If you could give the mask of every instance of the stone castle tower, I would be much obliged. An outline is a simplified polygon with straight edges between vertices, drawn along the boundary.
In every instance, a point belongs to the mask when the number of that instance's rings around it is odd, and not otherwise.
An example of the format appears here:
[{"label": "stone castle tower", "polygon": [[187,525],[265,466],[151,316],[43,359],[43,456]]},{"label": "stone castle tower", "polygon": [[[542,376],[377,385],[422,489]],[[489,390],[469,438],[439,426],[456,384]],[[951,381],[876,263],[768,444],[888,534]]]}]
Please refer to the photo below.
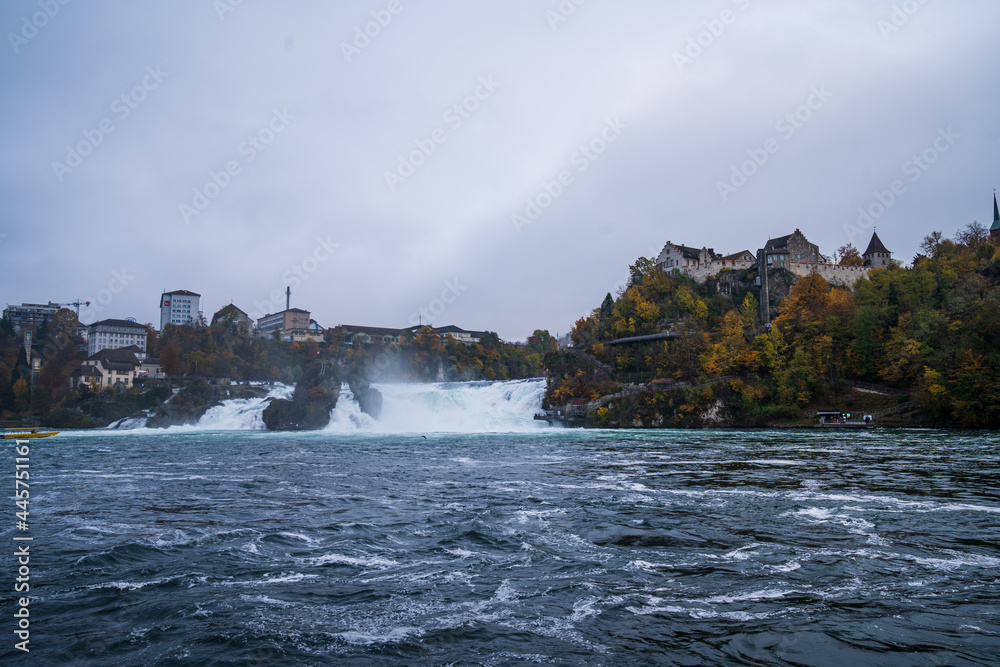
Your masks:
[{"label": "stone castle tower", "polygon": [[873,230],[873,235],[869,244],[863,255],[863,266],[875,268],[884,268],[888,266],[891,259],[891,253],[884,245]]}]

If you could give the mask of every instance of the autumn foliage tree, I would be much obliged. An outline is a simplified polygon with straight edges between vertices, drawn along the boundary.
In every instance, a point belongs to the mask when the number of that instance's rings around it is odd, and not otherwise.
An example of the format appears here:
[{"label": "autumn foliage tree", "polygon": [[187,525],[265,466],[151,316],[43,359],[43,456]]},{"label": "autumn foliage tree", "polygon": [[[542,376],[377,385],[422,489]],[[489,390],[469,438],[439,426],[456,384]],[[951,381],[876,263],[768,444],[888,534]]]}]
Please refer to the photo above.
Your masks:
[{"label": "autumn foliage tree", "polygon": [[857,248],[852,243],[848,243],[836,250],[836,255],[839,265],[850,266],[863,266],[863,258]]},{"label": "autumn foliage tree", "polygon": [[[715,291],[713,279],[698,284],[684,275],[667,273],[640,261],[631,267],[631,285],[610,305],[607,300],[573,327],[573,343],[617,371],[693,382],[733,375],[751,379],[736,384],[753,389],[739,395],[763,410],[767,401],[799,410],[829,392],[845,378],[888,384],[919,399],[929,418],[968,427],[1000,427],[1000,248],[989,241],[984,226],[974,223],[958,233],[954,241],[935,231],[925,238],[911,268],[896,264],[872,269],[850,289],[832,286],[818,274],[796,278],[769,331],[759,330],[757,297],[744,287],[754,276],[742,275],[726,284],[736,290],[726,297]],[[644,344],[605,345],[614,339],[665,331],[679,334],[670,340]],[[847,243],[836,251],[841,265],[856,266],[863,263],[857,248]]]}]

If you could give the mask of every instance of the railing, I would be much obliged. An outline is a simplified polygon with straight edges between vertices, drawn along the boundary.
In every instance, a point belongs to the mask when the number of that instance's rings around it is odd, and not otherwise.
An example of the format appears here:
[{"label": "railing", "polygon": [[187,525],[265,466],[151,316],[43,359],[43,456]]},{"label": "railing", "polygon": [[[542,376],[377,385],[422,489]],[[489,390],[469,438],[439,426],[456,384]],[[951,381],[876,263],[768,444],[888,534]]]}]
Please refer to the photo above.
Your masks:
[{"label": "railing", "polygon": [[651,372],[619,372],[614,375],[615,380],[619,382],[642,382],[649,381],[655,378],[655,373]]},{"label": "railing", "polygon": [[626,387],[621,391],[614,394],[603,396],[593,400],[586,404],[577,407],[583,408],[586,413],[597,409],[601,407],[612,400],[647,392],[649,388],[645,385],[634,385],[630,387]]},{"label": "railing", "polygon": [[894,414],[908,411],[920,407],[920,403],[915,401],[909,401],[880,411],[873,414],[873,418],[876,419]]}]

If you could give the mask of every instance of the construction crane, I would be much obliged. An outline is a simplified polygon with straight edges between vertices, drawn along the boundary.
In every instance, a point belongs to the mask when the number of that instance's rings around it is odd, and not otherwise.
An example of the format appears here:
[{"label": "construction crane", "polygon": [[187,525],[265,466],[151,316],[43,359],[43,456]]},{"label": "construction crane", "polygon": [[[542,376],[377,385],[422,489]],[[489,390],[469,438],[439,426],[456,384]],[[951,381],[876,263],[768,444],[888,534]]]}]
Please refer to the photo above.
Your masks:
[{"label": "construction crane", "polygon": [[80,306],[83,305],[89,306],[91,302],[87,301],[83,301],[77,300],[73,302],[61,303],[57,305],[64,306],[75,306],[77,318],[79,319],[80,310]]}]

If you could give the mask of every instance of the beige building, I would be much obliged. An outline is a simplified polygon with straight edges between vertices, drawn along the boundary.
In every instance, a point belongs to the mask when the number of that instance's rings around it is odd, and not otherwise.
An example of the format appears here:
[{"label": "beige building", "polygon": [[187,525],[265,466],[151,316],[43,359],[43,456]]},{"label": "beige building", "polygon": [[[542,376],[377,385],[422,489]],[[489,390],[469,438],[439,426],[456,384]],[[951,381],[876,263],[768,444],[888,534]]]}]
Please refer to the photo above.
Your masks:
[{"label": "beige building", "polygon": [[71,387],[75,389],[85,382],[100,389],[113,388],[117,390],[124,390],[134,385],[141,363],[131,351],[104,349],[88,357],[79,368],[74,371],[70,378]]},{"label": "beige building", "polygon": [[443,340],[450,336],[459,342],[467,344],[479,343],[482,338],[486,335],[486,332],[478,331],[470,331],[462,329],[454,325],[449,325],[442,327],[432,327],[440,336]]},{"label": "beige building", "polygon": [[139,361],[141,362],[138,371],[137,376],[152,379],[164,379],[166,376],[162,369],[158,358],[147,357]]},{"label": "beige building", "polygon": [[670,272],[676,269],[683,272],[689,269],[699,267],[722,258],[711,248],[697,248],[676,244],[668,241],[661,251],[655,262],[656,267],[665,272]]},{"label": "beige building", "polygon": [[291,342],[324,342],[325,338],[325,331],[321,329],[309,329],[292,329],[284,331],[280,334],[281,340]]},{"label": "beige building", "polygon": [[310,326],[310,311],[295,308],[292,308],[273,314],[268,314],[257,320],[258,335],[267,336],[273,336],[276,332],[279,334],[297,329],[308,330]]},{"label": "beige building", "polygon": [[391,328],[363,326],[349,325],[340,325],[334,329],[344,335],[344,343],[348,345],[361,344],[365,345],[374,343],[389,344],[395,344],[399,343],[401,338],[404,334],[404,330]]}]

